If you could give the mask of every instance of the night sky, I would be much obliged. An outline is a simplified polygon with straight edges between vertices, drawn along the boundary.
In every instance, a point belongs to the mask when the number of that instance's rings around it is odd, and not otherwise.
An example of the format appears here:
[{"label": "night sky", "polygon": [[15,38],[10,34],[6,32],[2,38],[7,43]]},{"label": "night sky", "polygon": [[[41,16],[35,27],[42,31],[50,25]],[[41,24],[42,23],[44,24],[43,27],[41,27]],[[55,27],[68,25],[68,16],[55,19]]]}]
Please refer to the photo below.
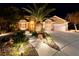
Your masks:
[{"label": "night sky", "polygon": [[[57,9],[48,16],[52,15],[50,16],[55,15],[56,15],[60,17],[65,18],[67,14],[67,13],[76,12],[74,11],[79,11],[79,3],[49,3],[48,6],[50,8],[55,8]],[[12,6],[20,8],[25,7],[28,5],[32,5],[32,3],[0,3],[0,7],[7,7]]]}]

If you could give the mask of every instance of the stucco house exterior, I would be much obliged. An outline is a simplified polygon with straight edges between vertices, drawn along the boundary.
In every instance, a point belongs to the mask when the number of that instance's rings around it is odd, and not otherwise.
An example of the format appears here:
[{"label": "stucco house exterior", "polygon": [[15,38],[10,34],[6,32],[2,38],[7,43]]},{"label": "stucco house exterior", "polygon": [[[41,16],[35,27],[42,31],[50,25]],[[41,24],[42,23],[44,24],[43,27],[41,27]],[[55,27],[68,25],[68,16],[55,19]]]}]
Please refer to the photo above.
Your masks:
[{"label": "stucco house exterior", "polygon": [[61,18],[57,16],[54,16],[50,18],[45,20],[43,23],[43,27],[45,32],[49,33],[53,31],[67,31],[68,29],[68,22],[64,19]]},{"label": "stucco house exterior", "polygon": [[45,32],[49,33],[53,30],[53,26],[54,22],[52,20],[48,19],[46,19],[43,23],[43,28]]},{"label": "stucco house exterior", "polygon": [[68,22],[64,19],[61,18],[57,16],[54,16],[49,19],[53,20],[54,24],[53,22],[53,30],[56,31],[67,31],[68,29]]},{"label": "stucco house exterior", "polygon": [[[49,33],[53,31],[64,31],[68,30],[68,22],[64,19],[61,18],[57,16],[52,16],[54,17],[49,17],[51,18],[47,19],[43,22],[42,21],[44,31]],[[29,26],[32,26],[28,24],[31,23],[26,21],[27,20],[20,20],[19,23],[19,29],[24,30],[29,29]],[[37,29],[42,28],[39,26],[37,26]],[[36,24],[33,26],[31,27],[36,27],[37,24]],[[31,25],[33,23],[34,24],[32,21]]]}]

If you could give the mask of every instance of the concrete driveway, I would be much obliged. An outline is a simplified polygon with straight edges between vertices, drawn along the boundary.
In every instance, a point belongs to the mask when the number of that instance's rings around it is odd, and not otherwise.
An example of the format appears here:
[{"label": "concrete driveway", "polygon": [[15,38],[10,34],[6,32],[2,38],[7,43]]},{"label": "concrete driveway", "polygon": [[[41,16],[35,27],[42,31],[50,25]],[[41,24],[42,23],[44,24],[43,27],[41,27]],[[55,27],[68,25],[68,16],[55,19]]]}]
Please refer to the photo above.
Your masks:
[{"label": "concrete driveway", "polygon": [[52,32],[51,34],[55,39],[56,42],[59,47],[60,47],[61,51],[57,51],[53,54],[51,55],[54,56],[79,56],[79,33],[71,32]]}]

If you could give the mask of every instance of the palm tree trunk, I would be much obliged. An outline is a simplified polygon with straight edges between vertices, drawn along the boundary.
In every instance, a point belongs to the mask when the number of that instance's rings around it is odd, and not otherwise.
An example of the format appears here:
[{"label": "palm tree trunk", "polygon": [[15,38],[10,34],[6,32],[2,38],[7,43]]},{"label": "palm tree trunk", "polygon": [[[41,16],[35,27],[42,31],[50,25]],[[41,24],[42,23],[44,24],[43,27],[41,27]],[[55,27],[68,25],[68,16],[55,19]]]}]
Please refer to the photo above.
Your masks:
[{"label": "palm tree trunk", "polygon": [[75,32],[77,32],[77,28],[76,24],[74,24],[75,30]]}]

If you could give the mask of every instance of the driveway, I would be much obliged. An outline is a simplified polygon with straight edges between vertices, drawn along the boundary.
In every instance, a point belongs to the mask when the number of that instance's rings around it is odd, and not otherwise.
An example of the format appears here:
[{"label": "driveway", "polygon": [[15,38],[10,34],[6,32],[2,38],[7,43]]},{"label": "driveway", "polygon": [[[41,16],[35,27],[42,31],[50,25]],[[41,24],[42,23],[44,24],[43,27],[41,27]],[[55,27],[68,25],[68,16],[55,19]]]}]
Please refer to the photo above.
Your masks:
[{"label": "driveway", "polygon": [[71,32],[52,32],[51,34],[55,39],[56,42],[59,47],[60,47],[61,51],[57,51],[53,54],[51,55],[54,56],[79,56],[79,33]]}]

